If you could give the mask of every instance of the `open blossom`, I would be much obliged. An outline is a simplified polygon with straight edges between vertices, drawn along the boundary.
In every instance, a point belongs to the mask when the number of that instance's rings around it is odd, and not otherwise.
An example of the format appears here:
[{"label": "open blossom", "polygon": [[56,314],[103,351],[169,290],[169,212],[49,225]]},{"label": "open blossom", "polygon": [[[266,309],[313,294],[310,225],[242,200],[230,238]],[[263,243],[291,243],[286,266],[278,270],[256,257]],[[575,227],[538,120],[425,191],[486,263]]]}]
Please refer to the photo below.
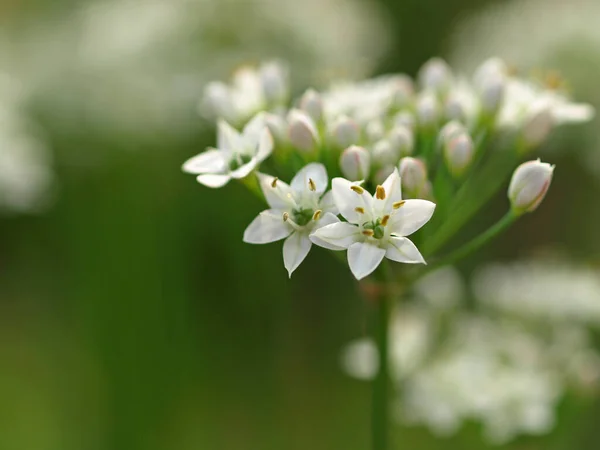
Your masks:
[{"label": "open blossom", "polygon": [[290,276],[306,257],[312,245],[309,234],[319,227],[338,222],[337,211],[333,201],[331,191],[324,195],[328,185],[328,177],[325,167],[318,163],[311,163],[298,172],[289,185],[269,175],[259,173],[260,185],[270,209],[261,212],[245,230],[243,239],[245,243],[260,244],[265,244],[285,239],[283,250],[284,264]]},{"label": "open blossom", "polygon": [[230,179],[241,179],[246,177],[260,165],[271,153],[273,149],[273,139],[265,123],[265,118],[263,114],[257,114],[245,127],[241,134],[222,119],[218,123],[217,149],[210,149],[188,160],[182,167],[185,172],[198,175],[197,181],[207,187],[218,188],[228,183]]},{"label": "open blossom", "polygon": [[333,250],[348,249],[348,263],[353,274],[359,280],[371,274],[379,265],[384,257],[394,261],[408,263],[426,263],[414,244],[406,237],[418,230],[431,219],[436,204],[425,200],[402,200],[400,177],[396,168],[382,185],[377,186],[375,198],[357,183],[336,177],[332,182],[333,199],[340,213],[348,222],[337,222],[317,229],[311,237],[314,243]]}]

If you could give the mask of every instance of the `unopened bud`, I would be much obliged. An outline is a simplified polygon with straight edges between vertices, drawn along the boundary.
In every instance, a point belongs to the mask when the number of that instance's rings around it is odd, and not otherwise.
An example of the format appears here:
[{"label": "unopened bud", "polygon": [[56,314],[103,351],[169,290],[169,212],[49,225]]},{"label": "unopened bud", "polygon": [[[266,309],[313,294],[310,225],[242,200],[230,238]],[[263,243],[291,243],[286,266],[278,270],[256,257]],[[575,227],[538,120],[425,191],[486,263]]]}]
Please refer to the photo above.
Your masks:
[{"label": "unopened bud", "polygon": [[444,105],[444,109],[445,117],[449,120],[453,120],[464,121],[466,118],[466,106],[464,102],[464,97],[458,94],[454,93],[450,93],[447,98]]},{"label": "unopened bud", "polygon": [[346,148],[358,142],[359,136],[359,128],[356,122],[347,116],[343,116],[338,119],[333,128],[332,134],[335,144],[342,148]]},{"label": "unopened bud", "polygon": [[415,116],[411,113],[407,111],[403,111],[396,114],[393,119],[393,126],[402,126],[406,127],[411,130],[415,130],[416,122]]},{"label": "unopened bud", "polygon": [[396,126],[388,133],[388,140],[391,144],[394,149],[398,152],[399,156],[407,156],[412,154],[414,150],[414,135],[413,131],[409,128],[405,126]]},{"label": "unopened bud", "polygon": [[442,127],[439,133],[438,138],[438,146],[442,147],[448,144],[450,140],[459,135],[468,132],[463,124],[459,122],[454,120],[447,123]]},{"label": "unopened bud", "polygon": [[374,142],[379,140],[383,138],[385,133],[385,129],[383,124],[381,120],[371,120],[367,125],[365,129],[366,135],[369,141]]},{"label": "unopened bud", "polygon": [[319,141],[317,129],[313,121],[305,112],[298,110],[291,110],[288,116],[288,137],[291,144],[299,150],[307,152],[312,151],[316,146]]},{"label": "unopened bud", "polygon": [[411,196],[417,196],[423,189],[427,181],[427,169],[425,163],[419,159],[411,157],[405,157],[400,160],[399,167],[399,173],[400,175],[402,188]]},{"label": "unopened bud", "polygon": [[407,106],[411,101],[414,94],[414,86],[411,78],[405,75],[396,75],[394,78],[394,87],[393,85],[391,104],[394,108],[403,108]]},{"label": "unopened bud", "polygon": [[281,64],[277,62],[269,62],[262,65],[259,70],[259,76],[264,95],[267,102],[277,104],[285,103],[289,95],[288,76],[287,69]]},{"label": "unopened bud", "polygon": [[339,163],[342,174],[350,181],[357,181],[365,179],[368,177],[370,169],[370,160],[371,158],[369,153],[365,148],[357,146],[351,146],[342,152]]},{"label": "unopened bud", "polygon": [[462,176],[473,160],[474,152],[474,144],[468,133],[461,133],[450,139],[449,139],[444,147],[444,155],[447,167],[452,175],[456,177]]},{"label": "unopened bud", "polygon": [[286,121],[280,116],[276,114],[269,113],[265,113],[265,123],[271,134],[276,142],[285,142],[287,138],[286,134],[286,130],[287,126]]},{"label": "unopened bud", "polygon": [[554,166],[546,163],[542,163],[539,159],[521,164],[515,171],[511,180],[508,191],[508,196],[510,200],[513,211],[518,215],[528,212],[534,211],[539,205],[545,196],[549,188],[553,176]]},{"label": "unopened bud", "polygon": [[424,88],[433,90],[438,93],[443,93],[448,90],[452,82],[453,76],[450,68],[446,62],[440,58],[432,58],[423,65],[419,72],[418,76],[420,85]]},{"label": "unopened bud", "polygon": [[416,108],[417,119],[420,124],[425,127],[430,127],[436,124],[439,118],[440,113],[439,108],[438,100],[434,93],[430,91],[426,91],[417,99]]},{"label": "unopened bud", "polygon": [[400,151],[387,140],[382,140],[377,142],[374,146],[372,150],[373,163],[378,167],[391,165],[395,165],[398,161],[400,157]]},{"label": "unopened bud", "polygon": [[300,108],[308,114],[312,118],[314,122],[320,121],[323,113],[323,102],[320,94],[316,90],[310,89],[305,92],[300,101]]},{"label": "unopened bud", "polygon": [[481,87],[480,94],[480,101],[482,110],[486,113],[493,114],[498,110],[504,98],[506,83],[504,77],[497,75],[498,76],[491,77],[484,81]]}]

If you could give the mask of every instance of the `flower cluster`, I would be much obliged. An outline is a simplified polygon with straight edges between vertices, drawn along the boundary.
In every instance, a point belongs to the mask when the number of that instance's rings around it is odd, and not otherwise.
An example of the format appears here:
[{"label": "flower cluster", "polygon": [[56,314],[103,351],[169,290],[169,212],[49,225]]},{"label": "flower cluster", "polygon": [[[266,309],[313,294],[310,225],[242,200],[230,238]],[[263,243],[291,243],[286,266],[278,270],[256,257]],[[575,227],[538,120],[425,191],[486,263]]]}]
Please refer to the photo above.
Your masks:
[{"label": "flower cluster", "polygon": [[[423,246],[425,256],[435,255],[501,187],[514,171],[508,194],[512,207],[499,230],[524,213],[535,210],[548,190],[554,167],[536,160],[517,165],[546,140],[553,128],[564,123],[590,120],[594,110],[589,106],[571,103],[564,94],[513,76],[501,60],[492,58],[481,65],[470,80],[455,74],[443,60],[434,57],[421,68],[416,81],[404,74],[384,76],[360,82],[337,82],[321,93],[311,88],[290,105],[287,70],[273,62],[236,74],[232,84],[212,83],[207,87],[202,105],[204,113],[217,118],[218,146],[186,161],[183,170],[196,175],[199,183],[212,188],[223,186],[232,179],[241,179],[252,191],[265,198],[269,206],[245,231],[245,242],[264,243],[284,239],[284,261],[290,275],[307,255],[312,243],[333,250],[348,250],[349,267],[358,280],[372,273],[384,257],[398,262],[425,263],[416,245]],[[486,241],[482,239],[470,243],[469,251]],[[435,208],[435,217],[423,231],[416,232],[431,219]],[[290,186],[279,180],[293,178]],[[233,126],[244,128],[239,133]]]},{"label": "flower cluster", "polygon": [[[590,333],[579,323],[575,313],[566,314],[549,324],[545,321],[541,327],[531,320],[530,305],[544,305],[549,295],[539,282],[541,277],[550,278],[558,274],[573,273],[575,269],[565,264],[550,266],[531,261],[519,263],[514,269],[529,267],[526,274],[516,276],[509,267],[486,268],[486,274],[475,278],[476,302],[469,312],[460,307],[468,294],[462,278],[451,268],[429,274],[416,285],[412,295],[394,313],[389,333],[390,346],[388,355],[392,381],[398,389],[394,410],[398,421],[406,425],[424,425],[437,435],[448,435],[458,432],[463,422],[474,420],[482,424],[486,440],[496,444],[503,444],[521,434],[538,435],[550,432],[555,423],[557,406],[566,393],[594,388],[600,380],[600,355],[594,350]],[[349,375],[361,379],[372,379],[377,371],[379,356],[372,340],[364,338],[350,343],[342,353],[342,366]],[[576,284],[587,288],[573,290],[569,300],[579,305],[591,304],[598,298],[597,292],[587,289],[597,284],[597,274],[591,270],[579,274]],[[508,298],[509,292],[494,293],[498,285],[510,286],[509,278],[518,282],[513,288],[520,290],[512,304],[497,305],[497,298]],[[556,278],[548,289],[571,290],[571,281],[563,276]],[[504,271],[495,283],[484,289],[492,275],[489,270]],[[573,312],[577,307],[549,306],[559,315],[562,307]],[[497,306],[506,307],[511,314],[501,314]],[[535,279],[530,281],[524,279],[530,272],[535,272]],[[522,308],[514,304],[517,299],[527,302]],[[591,310],[589,306],[579,308],[582,312]],[[523,292],[527,285],[535,289]]]}]

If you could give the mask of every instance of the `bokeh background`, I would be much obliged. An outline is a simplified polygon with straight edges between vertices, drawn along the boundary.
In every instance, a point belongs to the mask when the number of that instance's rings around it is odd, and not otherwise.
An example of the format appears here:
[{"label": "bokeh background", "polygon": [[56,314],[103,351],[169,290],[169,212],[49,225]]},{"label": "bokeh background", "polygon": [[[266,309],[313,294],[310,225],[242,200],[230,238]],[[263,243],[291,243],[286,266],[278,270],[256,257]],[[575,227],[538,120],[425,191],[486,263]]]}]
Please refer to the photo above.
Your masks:
[{"label": "bokeh background", "polygon": [[[289,59],[296,94],[311,84],[320,87],[335,76],[362,77],[399,70],[414,75],[423,62],[436,55],[446,58],[460,71],[467,71],[484,58],[498,54],[525,72],[540,67],[561,69],[576,98],[600,105],[600,34],[597,29],[600,9],[595,1],[379,0],[190,0],[0,0],[0,449],[12,450],[365,449],[369,446],[370,385],[347,377],[340,368],[340,351],[349,340],[368,334],[370,307],[358,296],[349,272],[321,249],[314,250],[292,280],[287,279],[278,245],[256,247],[242,244],[242,232],[262,205],[238,184],[213,193],[180,172],[181,163],[214,142],[214,130],[197,114],[196,107],[206,81],[227,77],[238,64],[274,57]],[[550,251],[592,268],[600,261],[600,207],[600,153],[597,122],[554,135],[544,158],[558,165],[550,194],[538,212],[521,220],[510,232],[459,267],[466,276],[485,261],[508,261]],[[559,404],[559,423],[548,436],[513,440],[506,449],[591,449],[597,444],[600,400],[592,395],[582,400],[565,399]],[[492,448],[474,422],[450,437],[437,437],[422,427],[393,427],[395,449]],[[472,223],[473,229],[499,215],[507,205],[502,194]]]}]

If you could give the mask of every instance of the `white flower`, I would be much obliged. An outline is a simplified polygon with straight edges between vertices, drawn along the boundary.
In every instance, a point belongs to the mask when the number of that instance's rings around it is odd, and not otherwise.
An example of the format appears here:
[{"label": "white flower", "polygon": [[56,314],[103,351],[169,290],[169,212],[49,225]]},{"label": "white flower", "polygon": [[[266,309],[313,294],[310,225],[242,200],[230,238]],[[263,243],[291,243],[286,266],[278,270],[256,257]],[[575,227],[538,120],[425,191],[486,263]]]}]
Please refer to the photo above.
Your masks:
[{"label": "white flower", "polygon": [[377,186],[375,198],[356,183],[340,178],[333,179],[332,184],[333,199],[340,213],[348,222],[340,222],[331,224],[318,229],[311,236],[312,241],[318,245],[334,250],[348,249],[348,262],[351,270],[355,277],[360,280],[373,272],[385,257],[394,261],[408,263],[426,263],[414,244],[406,237],[422,227],[431,217],[436,205],[426,200],[402,200],[400,177],[396,168],[381,186]]},{"label": "white flower", "polygon": [[270,209],[261,212],[245,230],[243,239],[245,243],[264,244],[286,239],[283,248],[284,265],[290,276],[305,258],[310,250],[312,244],[309,236],[311,232],[321,226],[327,225],[340,221],[336,216],[337,210],[334,204],[331,191],[324,195],[328,185],[328,178],[325,167],[318,163],[310,163],[297,173],[289,185],[269,175],[259,174],[260,184]]},{"label": "white flower", "polygon": [[245,127],[241,134],[222,119],[218,123],[217,149],[210,149],[188,160],[182,167],[185,172],[198,175],[197,181],[207,187],[218,188],[228,183],[230,179],[241,179],[246,177],[260,165],[271,153],[273,149],[273,139],[265,123],[265,118],[264,114],[258,114]]}]

